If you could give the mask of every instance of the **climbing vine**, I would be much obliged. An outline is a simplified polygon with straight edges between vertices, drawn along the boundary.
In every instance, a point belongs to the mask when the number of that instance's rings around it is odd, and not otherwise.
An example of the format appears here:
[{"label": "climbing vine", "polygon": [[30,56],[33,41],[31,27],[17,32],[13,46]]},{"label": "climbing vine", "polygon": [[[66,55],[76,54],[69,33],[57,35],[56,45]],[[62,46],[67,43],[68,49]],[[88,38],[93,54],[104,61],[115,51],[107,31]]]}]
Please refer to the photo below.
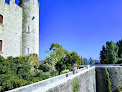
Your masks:
[{"label": "climbing vine", "polygon": [[80,92],[80,88],[78,79],[77,78],[75,79],[74,80],[72,84],[72,91],[75,92]]},{"label": "climbing vine", "polygon": [[109,77],[109,73],[105,67],[105,69],[106,81],[106,92],[112,92],[111,87],[111,82]]}]

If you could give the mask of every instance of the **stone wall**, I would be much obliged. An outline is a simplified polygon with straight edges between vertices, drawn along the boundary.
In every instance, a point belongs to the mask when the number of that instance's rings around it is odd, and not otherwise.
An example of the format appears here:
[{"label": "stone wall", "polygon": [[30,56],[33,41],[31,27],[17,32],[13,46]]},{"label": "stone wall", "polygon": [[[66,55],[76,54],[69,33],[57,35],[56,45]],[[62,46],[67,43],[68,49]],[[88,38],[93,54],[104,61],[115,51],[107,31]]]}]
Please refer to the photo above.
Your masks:
[{"label": "stone wall", "polygon": [[111,83],[112,92],[117,92],[117,86],[122,85],[122,67],[120,66],[100,66],[102,67],[98,66],[100,67],[96,67],[96,78],[97,92],[106,92],[106,81],[105,68],[108,70]]},{"label": "stone wall", "polygon": [[10,4],[6,4],[5,1],[6,0],[0,0],[0,13],[3,17],[3,24],[0,24],[0,40],[2,40],[2,52],[0,52],[0,55],[4,56],[5,58],[9,56],[14,56],[12,57],[19,56],[23,53],[21,52],[22,50],[22,46],[21,48],[22,42],[22,9],[12,1],[10,1]]},{"label": "stone wall", "polygon": [[[75,75],[68,78],[66,79],[68,80],[65,80],[61,83],[57,83],[59,84],[55,86],[46,90],[46,92],[74,92],[72,90],[72,86],[73,80],[77,78],[79,82],[80,88],[80,92],[96,92],[96,87],[95,72],[95,68],[93,67],[91,68],[90,68],[78,73],[79,74],[75,74]],[[35,92],[39,92],[39,90],[37,91],[33,91]]]}]

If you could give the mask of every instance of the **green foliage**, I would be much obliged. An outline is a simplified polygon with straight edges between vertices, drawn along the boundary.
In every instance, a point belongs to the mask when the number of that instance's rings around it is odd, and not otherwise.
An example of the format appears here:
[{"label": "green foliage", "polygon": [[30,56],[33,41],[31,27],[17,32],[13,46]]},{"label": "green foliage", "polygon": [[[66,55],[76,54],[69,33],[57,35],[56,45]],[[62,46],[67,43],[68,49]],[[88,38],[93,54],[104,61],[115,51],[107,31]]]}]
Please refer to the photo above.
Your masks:
[{"label": "green foliage", "polygon": [[49,73],[45,73],[40,70],[37,69],[37,66],[39,66],[38,58],[36,57],[39,57],[35,54],[29,54],[31,55],[17,57],[13,58],[15,57],[9,57],[6,59],[1,56],[0,57],[0,90],[2,91],[6,91],[11,89],[16,88],[32,83],[42,80],[46,78],[49,78],[50,77]]},{"label": "green foliage", "polygon": [[50,76],[52,76],[53,77],[58,75],[58,71],[56,69],[52,69],[50,72]]},{"label": "green foliage", "polygon": [[92,59],[90,56],[90,64],[95,64]]},{"label": "green foliage", "polygon": [[106,42],[106,49],[104,45],[103,46],[102,51],[100,53],[100,57],[101,61],[100,59],[102,65],[103,64],[113,64],[117,63],[118,52],[118,48],[119,49],[117,45],[111,41],[112,42]]},{"label": "green foliage", "polygon": [[84,59],[84,65],[86,65],[86,61]]},{"label": "green foliage", "polygon": [[60,75],[63,74],[67,73],[67,70],[66,69],[60,73]]},{"label": "green foliage", "polygon": [[73,83],[72,84],[72,91],[75,92],[80,92],[80,87],[78,79],[74,79]]},{"label": "green foliage", "polygon": [[118,54],[118,58],[122,58],[122,38],[121,40],[117,42],[118,48],[119,46]]},{"label": "green foliage", "polygon": [[81,55],[81,65],[83,65],[83,60]]},{"label": "green foliage", "polygon": [[106,68],[105,68],[106,80],[106,92],[112,92],[111,87],[111,82],[109,76],[109,74]]},{"label": "green foliage", "polygon": [[106,61],[107,52],[105,46],[103,44],[102,51],[100,53],[100,60],[101,58],[100,62],[101,64],[105,64],[107,60]]},{"label": "green foliage", "polygon": [[57,62],[56,67],[56,68],[59,72],[59,73],[64,70],[67,69],[71,71],[73,68],[74,64],[80,65],[81,63],[80,59],[81,61],[81,59],[76,52],[72,52],[72,53],[67,54],[65,57],[60,60],[60,62]]}]

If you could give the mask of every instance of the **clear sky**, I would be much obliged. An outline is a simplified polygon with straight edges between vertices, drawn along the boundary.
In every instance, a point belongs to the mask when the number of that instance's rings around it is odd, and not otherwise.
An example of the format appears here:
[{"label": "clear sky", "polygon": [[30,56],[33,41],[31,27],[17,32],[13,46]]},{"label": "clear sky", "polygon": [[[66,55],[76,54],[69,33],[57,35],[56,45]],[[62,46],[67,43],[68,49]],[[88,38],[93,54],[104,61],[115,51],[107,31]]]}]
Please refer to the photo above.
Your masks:
[{"label": "clear sky", "polygon": [[44,52],[49,49],[50,45],[53,43],[58,43],[61,45],[70,52],[75,51],[81,56],[85,58],[99,59],[99,55],[101,50],[102,50],[102,45],[105,45],[107,41],[111,41],[116,42],[122,39],[122,0],[39,0],[40,4],[40,27],[39,33],[40,39],[40,45],[39,56],[40,60],[42,60],[49,54],[45,54]]}]

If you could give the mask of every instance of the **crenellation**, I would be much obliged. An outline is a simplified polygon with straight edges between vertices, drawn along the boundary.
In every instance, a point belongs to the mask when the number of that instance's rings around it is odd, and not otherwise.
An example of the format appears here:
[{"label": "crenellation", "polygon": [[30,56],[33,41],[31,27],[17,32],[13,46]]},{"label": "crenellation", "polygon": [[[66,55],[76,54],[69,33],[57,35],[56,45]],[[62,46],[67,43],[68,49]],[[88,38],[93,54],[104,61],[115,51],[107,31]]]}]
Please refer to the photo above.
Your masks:
[{"label": "crenellation", "polygon": [[15,0],[10,0],[9,3],[11,4],[15,4]]},{"label": "crenellation", "polygon": [[0,4],[4,4],[5,2],[5,0],[0,0]]}]

